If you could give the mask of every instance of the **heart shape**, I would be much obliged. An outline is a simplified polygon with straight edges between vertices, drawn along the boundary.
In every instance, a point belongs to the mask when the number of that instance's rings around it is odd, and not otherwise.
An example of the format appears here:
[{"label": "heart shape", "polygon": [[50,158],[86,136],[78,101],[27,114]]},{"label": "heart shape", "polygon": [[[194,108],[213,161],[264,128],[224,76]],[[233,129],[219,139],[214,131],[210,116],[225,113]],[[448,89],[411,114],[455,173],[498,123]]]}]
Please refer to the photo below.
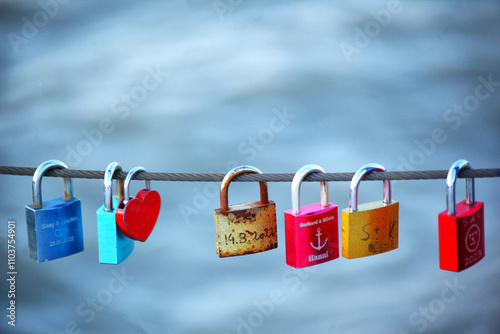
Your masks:
[{"label": "heart shape", "polygon": [[138,192],[136,196],[128,201],[125,205],[122,200],[116,210],[116,222],[121,231],[128,237],[132,239],[144,242],[148,238],[156,223],[159,213],[161,205],[161,199],[158,191],[143,189]]}]

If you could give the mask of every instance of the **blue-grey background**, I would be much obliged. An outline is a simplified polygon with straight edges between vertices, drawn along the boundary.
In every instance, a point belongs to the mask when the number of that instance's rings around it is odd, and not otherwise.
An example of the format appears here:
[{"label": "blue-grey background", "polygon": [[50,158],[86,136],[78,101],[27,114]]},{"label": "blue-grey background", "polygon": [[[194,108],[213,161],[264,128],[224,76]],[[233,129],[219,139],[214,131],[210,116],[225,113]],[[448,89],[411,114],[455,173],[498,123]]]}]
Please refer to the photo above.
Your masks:
[{"label": "blue-grey background", "polygon": [[[315,162],[330,172],[349,172],[373,161],[391,170],[447,169],[456,159],[465,158],[476,168],[500,167],[500,5],[495,1],[365,1],[347,4],[328,1],[161,1],[0,1],[0,165],[35,167],[47,159],[61,159],[75,169],[103,170],[112,161],[118,161],[126,171],[140,164],[151,172],[224,172],[236,165],[251,164],[266,172],[294,172],[304,165]],[[245,257],[219,259],[215,253],[213,210],[219,207],[218,183],[151,182],[163,197],[158,224],[146,243],[137,243],[134,253],[118,267],[99,263],[96,212],[102,202],[102,180],[73,179],[74,193],[82,202],[85,252],[41,265],[29,259],[24,206],[31,202],[31,177],[0,175],[1,266],[0,295],[0,332],[19,333],[500,333],[500,238],[499,179],[476,179],[476,198],[485,202],[486,258],[461,274],[439,270],[437,216],[445,207],[445,180],[393,181],[393,197],[400,202],[399,250],[367,258],[351,260],[341,258],[309,269],[295,270],[285,264],[283,212],[290,208],[290,183],[269,183],[269,197],[277,203],[279,249]],[[7,326],[6,239],[8,218],[17,220],[16,327]],[[252,201],[259,195],[256,184],[232,184],[229,197],[232,203]],[[330,198],[341,209],[348,205],[348,182],[331,182]],[[359,202],[382,198],[381,182],[364,182],[360,189]],[[62,196],[62,180],[46,177],[43,184],[43,198]],[[302,186],[302,204],[319,202],[319,184],[307,184]],[[478,88],[480,77],[497,83],[487,88]],[[464,180],[459,181],[456,200],[464,199]],[[142,188],[142,182],[132,182],[132,193]],[[468,103],[461,114],[453,107]]]}]

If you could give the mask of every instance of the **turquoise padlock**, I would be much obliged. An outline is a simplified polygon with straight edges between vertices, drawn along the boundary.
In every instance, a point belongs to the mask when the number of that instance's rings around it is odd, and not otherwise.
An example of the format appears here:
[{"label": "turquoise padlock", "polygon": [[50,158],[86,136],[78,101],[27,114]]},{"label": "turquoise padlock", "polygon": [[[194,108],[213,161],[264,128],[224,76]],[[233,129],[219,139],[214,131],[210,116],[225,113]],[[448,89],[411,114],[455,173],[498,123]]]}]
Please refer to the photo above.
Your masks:
[{"label": "turquoise padlock", "polygon": [[134,248],[134,241],[123,234],[116,224],[115,210],[124,195],[124,180],[116,180],[116,197],[113,199],[112,190],[112,180],[113,174],[117,171],[122,171],[121,166],[116,162],[111,162],[108,166],[105,172],[104,179],[104,205],[99,208],[97,212],[98,237],[99,257],[100,263],[107,264],[119,264],[131,254]]}]

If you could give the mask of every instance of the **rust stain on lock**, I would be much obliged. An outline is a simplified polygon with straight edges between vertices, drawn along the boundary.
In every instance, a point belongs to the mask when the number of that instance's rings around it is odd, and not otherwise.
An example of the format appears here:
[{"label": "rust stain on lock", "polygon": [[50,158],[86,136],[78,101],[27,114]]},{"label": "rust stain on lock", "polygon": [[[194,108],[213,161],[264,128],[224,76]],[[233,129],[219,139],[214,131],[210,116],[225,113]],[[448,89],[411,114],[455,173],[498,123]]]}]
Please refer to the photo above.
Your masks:
[{"label": "rust stain on lock", "polygon": [[268,200],[268,190],[266,182],[259,182],[260,190],[260,201],[237,204],[229,206],[228,201],[228,188],[232,179],[237,176],[244,173],[262,173],[253,166],[241,166],[233,169],[225,176],[222,182],[220,195],[221,205],[220,209],[216,209],[214,213],[216,237],[216,250],[219,257],[224,257],[251,254],[277,248],[276,213],[275,203]]},{"label": "rust stain on lock", "polygon": [[265,251],[277,248],[276,217],[275,203],[269,200],[268,203],[254,202],[239,204],[230,206],[228,211],[223,211],[217,208],[214,213],[216,234],[216,249],[218,257],[224,257],[244,255]]}]

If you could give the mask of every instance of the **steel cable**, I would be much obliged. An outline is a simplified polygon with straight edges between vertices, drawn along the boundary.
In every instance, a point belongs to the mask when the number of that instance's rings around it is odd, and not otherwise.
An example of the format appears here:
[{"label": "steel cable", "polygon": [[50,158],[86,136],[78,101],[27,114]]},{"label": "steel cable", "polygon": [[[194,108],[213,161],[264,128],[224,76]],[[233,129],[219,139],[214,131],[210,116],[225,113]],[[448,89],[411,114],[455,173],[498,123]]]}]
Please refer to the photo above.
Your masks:
[{"label": "steel cable", "polygon": [[[220,182],[224,178],[225,174],[217,173],[177,173],[155,172],[139,172],[132,177],[137,180],[169,181],[192,182]],[[367,174],[362,180],[417,180],[446,179],[448,170],[427,170],[425,171],[404,171],[382,172],[374,171]],[[90,179],[103,179],[105,171],[62,169],[51,169],[44,174],[44,176],[55,177],[64,177]],[[233,181],[244,182],[256,182],[260,181],[273,182],[291,182],[295,173],[265,173],[263,174],[245,174],[235,177]],[[307,176],[303,181],[351,181],[355,172],[347,172],[343,173],[314,173]],[[500,168],[493,168],[489,169],[466,169],[459,171],[458,178],[485,178],[500,177]],[[0,174],[9,175],[17,175],[32,176],[37,168],[25,167],[0,166]],[[114,173],[113,178],[118,179],[125,179],[128,172],[122,172]]]}]

